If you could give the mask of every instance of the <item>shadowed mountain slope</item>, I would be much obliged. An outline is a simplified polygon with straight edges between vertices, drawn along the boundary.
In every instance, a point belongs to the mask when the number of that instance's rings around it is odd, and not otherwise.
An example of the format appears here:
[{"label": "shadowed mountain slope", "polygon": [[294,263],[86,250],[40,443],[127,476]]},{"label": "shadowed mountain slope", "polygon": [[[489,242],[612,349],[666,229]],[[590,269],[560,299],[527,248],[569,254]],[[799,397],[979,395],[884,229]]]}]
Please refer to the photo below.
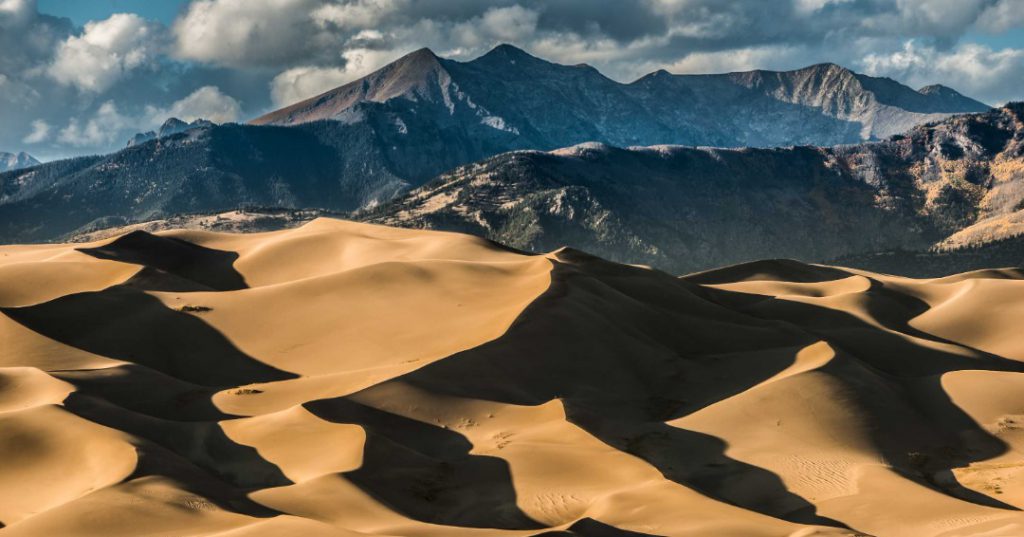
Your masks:
[{"label": "shadowed mountain slope", "polygon": [[[482,235],[517,248],[542,252],[566,244],[623,262],[650,264],[677,273],[768,257],[791,257],[813,262],[895,250],[924,252],[932,248],[948,251],[1008,240],[1024,231],[1024,104],[1014,103],[987,113],[960,116],[917,128],[884,142],[826,148],[722,149],[663,146],[624,149],[600,144],[585,144],[549,152],[527,151],[512,152],[457,169],[382,206],[357,214],[360,219],[393,225],[462,231]],[[886,272],[913,270],[913,264],[881,256],[873,267]],[[1018,252],[1014,264],[1024,263],[1024,250],[1005,242],[1002,250]]]},{"label": "shadowed mountain slope", "polygon": [[940,537],[1024,532],[1024,437],[1020,434],[1024,365],[1017,320],[1024,293],[1024,275],[1013,270],[975,272],[937,280],[916,280],[782,260],[742,264],[684,277],[613,263],[570,249],[529,256],[472,236],[318,219],[298,229],[250,235],[193,232],[136,233],[87,245],[0,246],[0,502],[4,535],[129,536],[140,529],[183,536],[575,536]]}]

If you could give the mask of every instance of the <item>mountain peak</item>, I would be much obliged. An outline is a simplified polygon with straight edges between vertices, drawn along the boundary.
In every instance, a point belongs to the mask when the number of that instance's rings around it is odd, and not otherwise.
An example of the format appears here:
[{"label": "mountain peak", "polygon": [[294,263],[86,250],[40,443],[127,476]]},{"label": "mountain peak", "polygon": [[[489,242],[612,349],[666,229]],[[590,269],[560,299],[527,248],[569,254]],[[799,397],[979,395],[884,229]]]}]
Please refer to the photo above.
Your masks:
[{"label": "mountain peak", "polygon": [[[406,80],[419,79],[429,73],[442,68],[441,60],[431,49],[424,47],[409,53],[375,71],[361,80],[373,80],[379,81],[394,80]],[[359,79],[338,89],[346,88],[354,84],[359,84]]]},{"label": "mountain peak", "polygon": [[197,128],[214,126],[212,122],[201,118],[194,120],[192,124],[175,117],[171,117],[166,120],[157,131],[149,131],[136,133],[127,143],[127,147],[133,147],[155,139],[183,132]]},{"label": "mountain peak", "polygon": [[261,125],[271,124],[288,125],[324,119],[337,119],[352,107],[361,102],[384,102],[396,97],[429,92],[429,86],[437,84],[439,80],[447,76],[442,60],[431,49],[424,47],[407,54],[364,77],[310,98],[252,120],[250,124]]},{"label": "mountain peak", "polygon": [[424,47],[409,53],[395,61],[394,64],[398,64],[400,63],[407,64],[438,63],[439,58],[430,48]]},{"label": "mountain peak", "polygon": [[529,56],[529,54],[524,50],[513,45],[507,43],[503,43],[494,47],[488,54],[495,53],[509,55],[518,55],[520,56],[524,55]]},{"label": "mountain peak", "polygon": [[41,163],[30,155],[23,151],[16,154],[12,153],[0,152],[0,172],[16,170],[31,167]]},{"label": "mountain peak", "polygon": [[923,87],[917,90],[920,93],[924,95],[947,96],[963,97],[963,95],[950,87],[939,84],[932,84]]},{"label": "mountain peak", "polygon": [[550,151],[549,154],[560,156],[577,157],[594,157],[600,155],[606,155],[617,149],[617,148],[603,142],[589,141],[558,149]]},{"label": "mountain peak", "polygon": [[917,90],[918,93],[949,106],[959,108],[965,111],[981,111],[989,106],[968,97],[954,89],[940,84],[932,84],[924,87]]},{"label": "mountain peak", "polygon": [[824,62],[811,65],[804,68],[795,70],[797,72],[829,73],[850,74],[856,74],[851,70],[841,65],[830,62]]},{"label": "mountain peak", "polygon": [[526,60],[537,61],[538,59],[522,49],[509,44],[500,44],[476,60],[477,61],[503,61],[514,62],[518,60]]},{"label": "mountain peak", "polygon": [[674,75],[665,69],[658,69],[658,70],[645,74],[630,83],[632,85],[658,80],[662,81],[671,79]]},{"label": "mountain peak", "polygon": [[179,119],[175,117],[171,117],[166,120],[165,121],[160,128],[160,133],[175,131],[182,129],[188,126],[188,123]]}]

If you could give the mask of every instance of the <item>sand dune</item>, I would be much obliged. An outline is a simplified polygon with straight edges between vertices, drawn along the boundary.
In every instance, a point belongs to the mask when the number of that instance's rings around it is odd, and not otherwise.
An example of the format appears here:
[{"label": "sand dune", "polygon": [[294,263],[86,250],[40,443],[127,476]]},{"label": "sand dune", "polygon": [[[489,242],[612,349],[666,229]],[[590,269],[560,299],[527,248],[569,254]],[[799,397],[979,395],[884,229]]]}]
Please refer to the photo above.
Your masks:
[{"label": "sand dune", "polygon": [[937,280],[917,280],[786,261],[761,261],[678,278],[654,270],[611,263],[570,249],[529,256],[474,237],[320,219],[298,229],[249,235],[180,231],[128,234],[89,244],[0,247],[0,536],[586,536],[943,537],[1024,535],[1024,337],[1018,327],[1024,301],[1024,274],[1013,269],[982,271]]}]

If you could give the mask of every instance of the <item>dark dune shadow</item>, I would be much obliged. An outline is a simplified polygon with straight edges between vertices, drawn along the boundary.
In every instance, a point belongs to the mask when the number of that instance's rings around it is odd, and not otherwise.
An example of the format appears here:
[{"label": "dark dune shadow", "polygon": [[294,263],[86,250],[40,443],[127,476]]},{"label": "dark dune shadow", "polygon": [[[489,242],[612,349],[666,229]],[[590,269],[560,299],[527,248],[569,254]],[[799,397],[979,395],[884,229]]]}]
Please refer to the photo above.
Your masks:
[{"label": "dark dune shadow", "polygon": [[155,476],[163,477],[174,482],[175,486],[202,499],[191,506],[178,506],[184,509],[188,508],[202,510],[206,507],[201,503],[207,501],[226,511],[259,518],[269,518],[283,514],[256,502],[248,498],[248,490],[232,486],[177,454],[157,444],[143,440],[135,446],[138,454],[138,463],[134,471],[122,482],[122,486],[132,487],[136,481]]},{"label": "dark dune shadow", "polygon": [[133,412],[163,419],[186,422],[195,421],[219,421],[235,417],[220,410],[212,403],[212,396],[220,389],[213,387],[196,385],[137,364],[127,364],[120,366],[102,369],[86,370],[52,371],[50,375],[70,383],[76,387],[76,393],[104,399],[120,407]]},{"label": "dark dune shadow", "polygon": [[768,470],[728,457],[725,453],[728,445],[717,437],[656,422],[639,423],[635,421],[611,416],[603,408],[601,416],[589,409],[573,409],[567,401],[567,415],[569,420],[616,449],[629,453],[647,462],[659,470],[666,479],[685,485],[713,498],[757,512],[797,523],[841,527],[846,528],[845,524],[816,514],[814,506],[799,496],[788,491],[779,477]]},{"label": "dark dune shadow", "polygon": [[[773,298],[705,288],[658,272],[612,264],[568,250],[553,269],[551,287],[523,311],[504,336],[396,379],[435,393],[529,406],[561,398],[570,421],[610,446],[644,459],[669,479],[721,501],[784,520],[846,528],[846,524],[817,515],[813,504],[788,490],[776,473],[727,457],[722,439],[664,423],[751,388],[791,365],[796,350],[823,339],[836,349],[838,358],[822,369],[847,387],[886,462],[904,476],[943,493],[977,504],[1014,509],[989,497],[969,490],[949,478],[950,469],[1003,454],[1007,446],[986,432],[951,401],[939,382],[941,374],[962,369],[1024,372],[1023,364],[964,347],[978,356],[971,358],[919,346],[839,311]],[[38,305],[0,311],[33,331],[80,349],[135,364],[104,372],[56,372],[81,390],[64,401],[68,410],[94,422],[126,431],[142,439],[140,464],[134,476],[164,475],[232,510],[269,517],[274,513],[249,501],[242,491],[289,484],[287,478],[253,449],[230,441],[213,421],[222,418],[208,399],[219,388],[296,378],[246,355],[199,317],[170,309],[141,290],[170,285],[196,290],[232,286],[230,275],[212,277],[193,256],[217,255],[222,272],[225,257],[149,236],[100,254],[143,264],[142,277],[101,291],[73,294]],[[344,477],[395,510],[418,521],[467,527],[536,530],[545,528],[518,509],[509,467],[501,458],[469,454],[472,445],[458,433],[339,398],[305,403],[307,410],[330,422],[360,424],[367,432],[363,466]],[[935,342],[945,341],[916,330],[907,323],[927,305],[875,286],[867,293],[868,307],[888,327]],[[636,535],[596,522],[579,522],[565,535]],[[179,262],[165,264],[153,250],[186,248]],[[161,383],[165,391],[132,393],[133,383],[140,392]],[[179,409],[187,421],[168,420]]]},{"label": "dark dune shadow", "polygon": [[[781,321],[814,335],[828,334],[829,340],[850,345],[862,352],[855,353],[858,358],[889,374],[908,376],[921,376],[939,374],[955,370],[976,368],[1000,371],[1024,371],[1024,364],[918,330],[909,324],[910,320],[926,312],[930,306],[916,298],[887,289],[880,282],[872,280],[869,289],[859,295],[867,299],[863,306],[871,316],[884,327],[897,333],[890,333],[868,324],[845,312],[789,300],[778,300],[773,297],[712,289],[707,289],[708,297],[723,304],[731,304],[734,309],[758,318]],[[927,341],[960,347],[976,357],[970,358],[921,346],[901,336],[907,335]]]},{"label": "dark dune shadow", "polygon": [[182,380],[206,387],[224,387],[288,379],[296,376],[258,361],[239,350],[217,330],[195,316],[168,308],[156,298],[132,287],[114,286],[101,291],[67,295],[42,304],[15,308],[0,308],[1,312],[28,329],[70,346],[103,356],[142,365]]},{"label": "dark dune shadow", "polygon": [[179,239],[163,237],[137,231],[121,237],[106,246],[78,250],[94,257],[141,265],[142,269],[126,282],[100,291],[71,294],[38,305],[0,309],[2,313],[31,330],[70,346],[103,356],[143,366],[183,381],[206,387],[223,387],[288,379],[296,376],[258,361],[239,350],[217,330],[195,316],[169,308],[144,290],[200,291],[245,289],[244,278],[232,267],[238,253],[205,248]]},{"label": "dark dune shadow", "polygon": [[468,454],[473,445],[459,433],[386,412],[343,398],[307,402],[304,407],[322,419],[337,423],[358,424],[367,431],[362,467],[344,474],[347,479],[397,512],[414,519],[434,524],[468,527],[517,530],[538,529],[545,527],[520,511],[516,504],[516,496],[507,463],[500,458]]},{"label": "dark dune shadow", "polygon": [[[235,443],[223,431],[217,422],[179,422],[136,413],[99,398],[72,392],[62,404],[67,410],[89,421],[133,435],[169,451],[210,475],[235,488],[249,490],[288,485],[293,483],[284,476],[278,467],[262,458],[255,448]],[[163,474],[175,478],[173,473]]]},{"label": "dark dune shadow", "polygon": [[[397,380],[435,393],[532,406],[560,397],[572,422],[612,447],[638,455],[661,471],[667,478],[733,505],[793,522],[845,527],[843,523],[815,515],[814,505],[789,491],[774,473],[727,457],[721,439],[669,426],[664,423],[746,390],[790,366],[797,350],[823,339],[837,350],[837,359],[821,370],[842,382],[859,412],[866,416],[873,441],[888,464],[907,478],[955,498],[985,506],[1015,508],[959,485],[950,475],[950,469],[999,456],[1008,447],[985,431],[951,401],[939,383],[941,373],[960,370],[1024,371],[1023,364],[973,350],[977,357],[967,357],[920,346],[863,322],[848,313],[767,297],[698,287],[683,279],[675,289],[657,272],[609,264],[570,250],[554,268],[552,287],[530,305],[502,338],[426,366]],[[887,327],[934,342],[946,341],[909,327],[908,321],[928,306],[876,286],[867,293],[868,307]],[[849,276],[842,272],[823,274],[810,267],[825,280]],[[687,315],[672,308],[688,308],[695,329],[687,326]],[[601,302],[600,294],[613,295],[614,302]],[[729,375],[742,367],[744,375]]]},{"label": "dark dune shadow", "polygon": [[169,292],[193,292],[216,291],[213,288],[149,266],[144,266],[130,278],[121,284],[123,286],[143,290]]},{"label": "dark dune shadow", "polygon": [[[165,274],[177,281],[175,287],[183,280],[193,282],[200,287],[191,290],[206,290],[227,291],[247,288],[244,277],[234,269],[233,264],[238,257],[238,253],[207,248],[177,238],[157,236],[143,231],[133,231],[106,245],[93,248],[77,248],[78,251],[97,258],[141,265],[147,268],[140,276],[153,281],[155,274]],[[183,291],[187,289],[165,289]],[[166,290],[148,287],[153,290]]]},{"label": "dark dune shadow", "polygon": [[743,280],[763,280],[772,279],[802,283],[819,283],[838,280],[850,277],[854,274],[838,268],[812,265],[788,259],[773,259],[748,262],[691,274],[683,277],[686,281],[704,285],[713,284],[732,283]]},{"label": "dark dune shadow", "polygon": [[655,535],[625,530],[612,526],[590,518],[583,518],[571,525],[567,530],[546,532],[538,534],[532,537],[660,537]]},{"label": "dark dune shadow", "polygon": [[[805,334],[736,314],[700,298],[694,285],[658,272],[607,263],[572,250],[561,257],[586,266],[585,273],[571,263],[555,263],[551,288],[529,306],[502,338],[434,363],[397,379],[431,392],[522,405],[538,405],[559,397],[566,407],[569,420],[608,445],[643,458],[669,479],[727,503],[784,520],[846,528],[843,523],[816,515],[814,505],[788,490],[779,477],[771,472],[727,457],[725,443],[714,437],[665,425],[664,420],[699,401],[704,405],[731,396],[770,377],[792,364],[795,350],[816,341]],[[723,367],[699,355],[750,352],[767,343],[794,348],[790,353],[773,352],[751,368],[755,372],[741,379],[726,380],[718,394],[708,387],[707,376],[725,378],[736,360],[723,360]],[[687,328],[687,318],[701,319],[705,326]],[[706,342],[725,341],[721,349],[708,350]],[[722,338],[719,329],[735,335],[729,340]],[[706,339],[695,345],[694,338]]]},{"label": "dark dune shadow", "polygon": [[974,356],[964,356],[914,344],[899,335],[879,329],[847,313],[803,303],[728,291],[708,289],[709,296],[714,300],[735,305],[746,304],[737,308],[753,317],[785,322],[829,343],[841,356],[821,370],[848,387],[848,395],[856,402],[858,410],[869,417],[873,441],[887,462],[902,475],[938,491],[976,504],[1012,510],[1019,510],[996,499],[963,487],[952,476],[951,469],[1000,456],[1008,450],[1006,444],[986,431],[952,401],[941,385],[941,376],[949,372],[965,370],[1024,372],[1024,364],[926,333],[909,326],[909,320],[928,310],[927,304],[912,297],[900,295],[874,282],[864,296],[867,300],[864,307],[887,328],[932,342],[958,346]]},{"label": "dark dune shadow", "polygon": [[195,495],[186,505],[178,505],[183,509],[206,509],[206,501],[228,511],[260,518],[276,516],[281,513],[250,500],[246,494],[255,489],[292,484],[275,465],[262,459],[254,448],[234,443],[225,435],[216,422],[182,423],[154,418],[129,411],[96,397],[73,392],[63,403],[66,410],[82,418],[103,426],[116,429],[132,435],[138,458],[135,470],[118,486],[130,488],[150,477],[162,477],[173,482],[177,488]]},{"label": "dark dune shadow", "polygon": [[245,494],[252,490],[292,484],[275,465],[263,459],[255,449],[232,441],[216,422],[233,417],[218,410],[212,401],[212,395],[221,389],[254,383],[297,378],[248,356],[200,317],[167,307],[145,290],[205,291],[245,289],[244,279],[232,268],[238,254],[208,249],[182,241],[138,232],[120,238],[105,247],[81,250],[96,257],[143,265],[141,271],[124,283],[100,291],[71,294],[37,305],[14,308],[0,308],[0,312],[34,332],[67,345],[128,364],[106,369],[50,372],[55,376],[76,386],[62,404],[69,411],[92,422],[126,432],[136,438],[139,462],[133,474],[119,486],[133,487],[136,480],[150,476],[163,476],[198,497],[189,509],[201,509],[207,500],[226,510],[264,518],[280,514],[250,500]]}]

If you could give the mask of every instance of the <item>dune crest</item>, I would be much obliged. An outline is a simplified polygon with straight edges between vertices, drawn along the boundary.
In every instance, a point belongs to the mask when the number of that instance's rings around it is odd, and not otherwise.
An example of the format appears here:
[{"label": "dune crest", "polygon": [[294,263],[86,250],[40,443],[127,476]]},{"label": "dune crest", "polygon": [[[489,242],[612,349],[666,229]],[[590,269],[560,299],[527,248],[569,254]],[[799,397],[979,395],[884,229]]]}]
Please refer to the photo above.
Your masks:
[{"label": "dune crest", "polygon": [[88,244],[0,248],[0,536],[125,536],[146,533],[185,536],[752,536],[775,537],[850,536],[902,537],[1024,534],[1024,337],[1017,328],[1024,276],[1015,269],[984,271],[935,280],[917,280],[781,260],[738,265],[683,277],[609,262],[569,248],[532,256],[472,236],[318,219],[298,229],[247,235],[187,231],[135,232]]}]

